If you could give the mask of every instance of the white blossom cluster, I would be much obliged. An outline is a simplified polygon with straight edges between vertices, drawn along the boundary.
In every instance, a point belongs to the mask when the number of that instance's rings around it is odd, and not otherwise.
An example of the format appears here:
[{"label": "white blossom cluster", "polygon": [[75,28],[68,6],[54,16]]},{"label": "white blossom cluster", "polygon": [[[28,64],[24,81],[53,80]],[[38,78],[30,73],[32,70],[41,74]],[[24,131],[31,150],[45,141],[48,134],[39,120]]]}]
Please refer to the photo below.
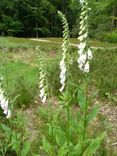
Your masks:
[{"label": "white blossom cluster", "polygon": [[88,8],[88,3],[86,1],[82,1],[82,6],[80,18],[81,19],[80,24],[80,30],[78,40],[79,38],[80,44],[78,46],[78,51],[79,57],[77,62],[78,62],[80,70],[82,70],[84,72],[88,73],[89,71],[89,60],[93,59],[92,58],[92,53],[91,49],[87,46],[88,34],[88,14],[89,10],[90,10],[92,9]]},{"label": "white blossom cluster", "polygon": [[66,60],[66,52],[68,51],[69,43],[69,30],[67,21],[64,14],[61,13],[63,12],[58,11],[58,13],[62,20],[64,30],[63,33],[63,40],[62,49],[63,53],[62,54],[62,58],[60,62],[60,71],[61,69],[60,74],[60,81],[61,85],[62,85],[60,89],[59,89],[61,93],[63,91],[65,87],[66,75],[67,71]]},{"label": "white blossom cluster", "polygon": [[[2,87],[2,82],[0,82],[0,105],[2,109],[4,114],[5,114],[7,119],[11,117],[11,110],[9,108],[9,103],[7,98],[6,100],[6,97],[4,95],[4,91]],[[0,80],[2,81],[3,79],[1,76]]]},{"label": "white blossom cluster", "polygon": [[[40,74],[39,79],[39,89],[40,93],[39,91],[39,96],[41,100],[42,103],[45,104],[47,99],[46,89],[47,87],[46,86],[46,82],[45,75],[46,77],[43,63],[43,59],[41,55],[41,54],[39,56],[39,70]],[[37,46],[36,49],[38,52],[41,53],[40,49],[39,50],[39,46]]]}]

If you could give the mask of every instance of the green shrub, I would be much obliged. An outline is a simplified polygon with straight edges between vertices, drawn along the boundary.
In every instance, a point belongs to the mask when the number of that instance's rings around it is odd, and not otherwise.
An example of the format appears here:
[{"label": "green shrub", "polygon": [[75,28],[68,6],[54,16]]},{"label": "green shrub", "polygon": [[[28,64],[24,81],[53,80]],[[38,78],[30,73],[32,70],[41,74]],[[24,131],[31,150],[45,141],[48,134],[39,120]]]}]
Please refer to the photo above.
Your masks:
[{"label": "green shrub", "polygon": [[117,51],[115,50],[110,50],[107,49],[103,50],[96,50],[94,53],[94,58],[91,63],[91,75],[92,79],[95,83],[95,87],[96,85],[99,91],[99,93],[102,97],[105,96],[105,93],[109,92],[113,93],[112,92],[116,91],[117,87],[117,77],[116,79],[117,71],[117,54],[116,56]]},{"label": "green shrub", "polygon": [[13,116],[11,120],[9,120],[2,122],[0,120],[0,156],[26,156],[28,153],[30,148],[30,144],[31,144],[28,139],[28,134],[26,129],[26,125],[27,121],[22,112],[18,111],[20,112],[17,112],[17,114],[15,110],[14,117]]},{"label": "green shrub", "polygon": [[103,41],[105,41],[113,43],[117,43],[117,30],[114,30],[114,31],[107,33],[104,35],[102,36],[104,37]]}]

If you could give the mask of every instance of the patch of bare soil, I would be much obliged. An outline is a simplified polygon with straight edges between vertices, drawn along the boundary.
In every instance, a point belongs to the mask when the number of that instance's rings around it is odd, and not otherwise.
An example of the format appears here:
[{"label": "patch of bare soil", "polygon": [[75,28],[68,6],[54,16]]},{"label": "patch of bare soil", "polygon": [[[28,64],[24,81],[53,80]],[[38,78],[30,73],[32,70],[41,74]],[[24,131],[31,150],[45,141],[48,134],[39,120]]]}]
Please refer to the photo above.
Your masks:
[{"label": "patch of bare soil", "polygon": [[103,120],[104,120],[105,127],[108,133],[107,135],[109,144],[112,146],[116,146],[117,149],[117,107],[116,105],[112,105],[108,104],[106,105],[102,105],[100,108],[100,112],[104,118]]},{"label": "patch of bare soil", "polygon": [[[94,122],[95,127],[99,127],[101,131],[106,131],[107,133],[106,141],[108,146],[113,150],[116,151],[117,149],[117,105],[113,105],[106,101],[101,101],[97,103],[101,103],[100,108],[99,116],[99,120],[97,122],[97,118]],[[30,134],[30,138],[32,141],[38,136],[39,132],[39,127],[36,126],[41,124],[41,121],[37,115],[37,111],[38,111],[40,106],[39,101],[36,101],[35,105],[29,108],[24,112],[28,122],[27,125],[27,132],[28,130]],[[52,102],[54,107],[56,107],[58,104],[57,100],[54,97]]]},{"label": "patch of bare soil", "polygon": [[30,138],[31,142],[32,141],[38,136],[38,130],[37,126],[41,121],[40,122],[39,117],[37,117],[36,113],[37,113],[39,106],[38,105],[34,105],[32,108],[32,106],[25,110],[24,113],[25,116],[27,121],[27,126],[26,130],[28,131]]}]

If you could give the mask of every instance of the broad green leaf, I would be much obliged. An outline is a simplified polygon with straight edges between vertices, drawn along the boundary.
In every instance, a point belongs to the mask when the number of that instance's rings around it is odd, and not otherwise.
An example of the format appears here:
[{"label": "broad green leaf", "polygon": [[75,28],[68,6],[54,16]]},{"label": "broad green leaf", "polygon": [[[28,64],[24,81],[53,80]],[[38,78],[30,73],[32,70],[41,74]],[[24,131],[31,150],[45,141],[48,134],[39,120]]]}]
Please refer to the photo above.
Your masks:
[{"label": "broad green leaf", "polygon": [[40,154],[34,154],[33,152],[32,156],[40,156]]},{"label": "broad green leaf", "polygon": [[73,151],[71,155],[72,156],[77,156],[81,154],[81,143],[78,143],[77,145],[73,147]]},{"label": "broad green leaf", "polygon": [[97,106],[96,105],[88,115],[87,118],[87,124],[95,118],[99,111],[99,107]]},{"label": "broad green leaf", "polygon": [[11,130],[8,126],[7,126],[3,124],[1,124],[1,128],[6,132],[9,132],[10,134]]},{"label": "broad green leaf", "polygon": [[52,146],[51,145],[45,137],[43,135],[43,146],[45,151],[49,154],[51,153]]},{"label": "broad green leaf", "polygon": [[50,123],[47,123],[48,129],[48,133],[51,137],[53,131],[52,127]]},{"label": "broad green leaf", "polygon": [[64,145],[66,141],[66,139],[65,132],[59,129],[56,129],[54,132],[55,137],[57,145],[61,146],[60,147]]},{"label": "broad green leaf", "polygon": [[27,156],[28,153],[30,149],[31,144],[28,140],[27,142],[25,142],[23,149],[21,152],[21,156]]},{"label": "broad green leaf", "polygon": [[66,144],[62,146],[61,147],[58,151],[58,156],[66,156],[68,152],[67,144]]},{"label": "broad green leaf", "polygon": [[85,87],[83,87],[79,89],[78,92],[78,97],[77,97],[79,105],[82,111],[84,111],[84,110],[86,106],[86,100]]},{"label": "broad green leaf", "polygon": [[89,145],[83,154],[83,156],[92,156],[94,154],[101,144],[101,142],[105,137],[106,133],[105,132],[101,134],[96,138],[92,140],[91,141]]}]

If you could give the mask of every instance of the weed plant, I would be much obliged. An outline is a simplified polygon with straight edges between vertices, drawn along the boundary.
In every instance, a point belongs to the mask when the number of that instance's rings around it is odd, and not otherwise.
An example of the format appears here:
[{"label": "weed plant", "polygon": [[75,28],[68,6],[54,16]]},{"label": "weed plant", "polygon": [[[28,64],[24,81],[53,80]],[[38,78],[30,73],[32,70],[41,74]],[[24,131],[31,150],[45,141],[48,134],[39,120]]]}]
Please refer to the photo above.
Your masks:
[{"label": "weed plant", "polygon": [[10,119],[4,122],[1,122],[0,120],[0,155],[3,156],[25,156],[28,154],[30,147],[30,143],[31,145],[30,141],[26,140],[28,139],[28,134],[25,128],[26,128],[26,122],[25,118],[21,112],[20,111],[18,112],[15,111],[13,117]]}]

